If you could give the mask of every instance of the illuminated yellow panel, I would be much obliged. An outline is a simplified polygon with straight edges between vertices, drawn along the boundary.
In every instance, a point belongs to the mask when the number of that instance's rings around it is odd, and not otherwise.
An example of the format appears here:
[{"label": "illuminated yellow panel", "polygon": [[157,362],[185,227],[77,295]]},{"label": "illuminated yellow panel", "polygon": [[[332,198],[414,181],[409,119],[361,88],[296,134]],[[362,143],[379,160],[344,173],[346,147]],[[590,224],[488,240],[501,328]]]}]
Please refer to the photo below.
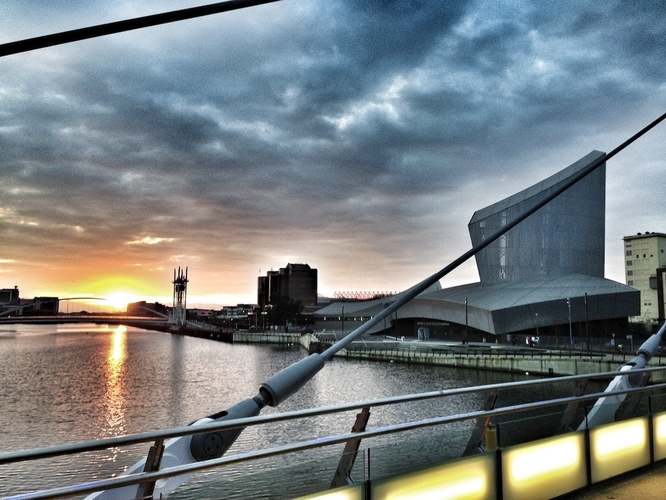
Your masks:
[{"label": "illuminated yellow panel", "polygon": [[311,495],[300,497],[295,500],[364,500],[364,484],[347,486]]},{"label": "illuminated yellow panel", "polygon": [[592,484],[648,464],[650,459],[647,416],[626,421],[618,422],[590,429],[590,448],[591,478]]},{"label": "illuminated yellow panel", "polygon": [[552,498],[580,488],[585,486],[587,482],[585,463],[585,441],[583,432],[575,432],[508,448],[502,451],[502,473],[504,498],[532,500]]},{"label": "illuminated yellow panel", "polygon": [[459,500],[496,500],[495,483],[495,454],[490,453],[445,464],[424,470],[387,479],[374,481],[371,484],[372,492],[371,496],[373,500],[429,500],[436,499]]},{"label": "illuminated yellow panel", "polygon": [[666,413],[662,413],[653,416],[654,440],[654,457],[655,461],[661,460],[666,458]]}]

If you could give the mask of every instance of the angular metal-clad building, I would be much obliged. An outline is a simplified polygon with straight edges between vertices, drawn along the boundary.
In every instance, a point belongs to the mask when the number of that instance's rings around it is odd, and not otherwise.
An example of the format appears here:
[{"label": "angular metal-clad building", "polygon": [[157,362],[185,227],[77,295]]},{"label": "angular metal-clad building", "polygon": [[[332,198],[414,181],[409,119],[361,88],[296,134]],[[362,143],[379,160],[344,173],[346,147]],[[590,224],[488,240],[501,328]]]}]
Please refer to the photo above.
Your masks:
[{"label": "angular metal-clad building", "polygon": [[[603,278],[604,271],[605,223],[605,163],[583,179],[495,241],[475,256],[482,285],[490,285],[561,276],[572,273],[581,273]],[[572,165],[543,181],[510,197],[477,211],[473,216],[468,226],[473,245],[478,244],[505,225],[533,207],[565,182],[583,167],[603,156],[602,152],[594,151]]]},{"label": "angular metal-clad building", "polygon": [[[605,163],[580,181],[483,249],[475,256],[481,282],[447,289],[432,289],[422,294],[399,310],[397,320],[403,324],[401,335],[417,335],[417,330],[427,330],[434,336],[444,338],[464,326],[482,334],[534,334],[541,328],[556,332],[570,330],[570,324],[594,322],[597,328],[613,330],[626,324],[627,317],[640,313],[640,295],[636,289],[604,278],[605,230]],[[600,151],[594,151],[550,177],[514,195],[475,212],[468,225],[472,244],[476,245],[556,190],[573,175],[603,155]],[[345,313],[345,331],[349,330],[395,299],[388,298],[345,306],[347,311],[355,311],[352,318]],[[342,303],[334,303],[316,312],[317,328],[335,329],[335,325],[322,319],[342,318]],[[385,329],[398,332],[395,323]],[[380,325],[375,332],[384,330]]]}]

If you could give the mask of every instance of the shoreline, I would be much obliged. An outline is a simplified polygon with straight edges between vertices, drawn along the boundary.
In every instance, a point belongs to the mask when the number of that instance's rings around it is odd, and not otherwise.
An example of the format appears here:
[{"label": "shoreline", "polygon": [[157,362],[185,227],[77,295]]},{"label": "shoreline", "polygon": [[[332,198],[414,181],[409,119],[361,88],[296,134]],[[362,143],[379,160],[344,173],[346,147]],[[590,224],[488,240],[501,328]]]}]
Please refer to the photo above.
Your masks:
[{"label": "shoreline", "polygon": [[[478,343],[463,344],[452,342],[413,340],[359,340],[334,355],[337,358],[436,365],[472,369],[496,371],[546,376],[582,375],[588,373],[612,372],[635,356],[630,353],[586,353],[574,351],[553,351],[535,348],[518,348],[500,344]],[[233,343],[290,344],[299,345],[310,353],[320,353],[330,346],[330,343],[320,341],[316,334],[236,331],[230,334]],[[666,382],[666,372],[657,372],[652,374],[652,382]],[[652,359],[652,366],[666,366],[666,358],[660,356]],[[210,332],[203,332],[197,337],[208,338]]]}]

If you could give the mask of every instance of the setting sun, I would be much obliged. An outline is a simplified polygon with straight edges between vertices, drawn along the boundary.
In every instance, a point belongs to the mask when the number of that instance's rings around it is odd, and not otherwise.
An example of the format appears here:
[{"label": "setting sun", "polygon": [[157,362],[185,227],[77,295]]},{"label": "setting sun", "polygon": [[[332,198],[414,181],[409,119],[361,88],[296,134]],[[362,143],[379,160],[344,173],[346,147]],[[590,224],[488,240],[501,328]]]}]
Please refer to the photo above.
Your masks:
[{"label": "setting sun", "polygon": [[141,300],[138,296],[127,293],[119,292],[104,297],[106,300],[106,304],[110,306],[119,311],[126,311],[128,303],[136,302]]}]

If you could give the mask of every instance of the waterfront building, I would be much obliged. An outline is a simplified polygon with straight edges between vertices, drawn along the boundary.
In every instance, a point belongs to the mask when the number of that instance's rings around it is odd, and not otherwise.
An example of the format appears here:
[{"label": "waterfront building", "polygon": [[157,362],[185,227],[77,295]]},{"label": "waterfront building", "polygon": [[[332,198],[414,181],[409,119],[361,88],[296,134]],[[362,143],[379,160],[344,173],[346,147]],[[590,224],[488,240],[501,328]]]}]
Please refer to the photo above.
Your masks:
[{"label": "waterfront building", "polygon": [[20,296],[19,295],[19,290],[17,285],[13,288],[6,288],[0,289],[0,306],[5,306],[18,305]]},{"label": "waterfront building", "polygon": [[36,297],[32,299],[21,299],[18,285],[13,288],[6,288],[0,289],[0,315],[50,315],[59,313],[59,297]]},{"label": "waterfront building", "polygon": [[[431,337],[457,339],[513,342],[543,335],[564,336],[573,343],[574,336],[586,340],[588,335],[609,339],[628,329],[628,317],[640,314],[639,292],[629,286],[604,278],[605,230],[605,163],[479,252],[475,257],[481,281],[446,289],[436,286],[421,294],[399,310],[385,325],[377,325],[373,332],[394,336]],[[602,156],[603,152],[593,151],[568,167],[532,186],[475,212],[467,226],[472,242],[475,246],[559,188],[578,172]],[[389,298],[352,304],[336,302],[314,313],[317,330],[339,330],[342,322],[347,333],[396,299]]]},{"label": "waterfront building", "polygon": [[138,301],[140,302],[131,303],[127,304],[126,313],[132,316],[150,316],[152,311],[158,312],[158,315],[169,315],[169,309],[167,306],[157,302],[152,303],[148,303],[145,301]]},{"label": "waterfront building", "polygon": [[258,306],[262,309],[269,305],[276,304],[280,297],[285,298],[289,298],[295,302],[299,302],[305,307],[317,305],[317,282],[318,276],[317,269],[313,269],[307,264],[293,264],[289,263],[285,268],[280,268],[279,271],[269,271],[266,276],[260,276],[258,279]]},{"label": "waterfront building", "polygon": [[666,270],[666,234],[654,232],[646,232],[623,237],[625,254],[625,276],[627,285],[637,289],[640,293],[640,314],[629,318],[631,322],[643,323],[648,331],[665,320],[664,310],[665,306],[663,280],[663,275]]}]

